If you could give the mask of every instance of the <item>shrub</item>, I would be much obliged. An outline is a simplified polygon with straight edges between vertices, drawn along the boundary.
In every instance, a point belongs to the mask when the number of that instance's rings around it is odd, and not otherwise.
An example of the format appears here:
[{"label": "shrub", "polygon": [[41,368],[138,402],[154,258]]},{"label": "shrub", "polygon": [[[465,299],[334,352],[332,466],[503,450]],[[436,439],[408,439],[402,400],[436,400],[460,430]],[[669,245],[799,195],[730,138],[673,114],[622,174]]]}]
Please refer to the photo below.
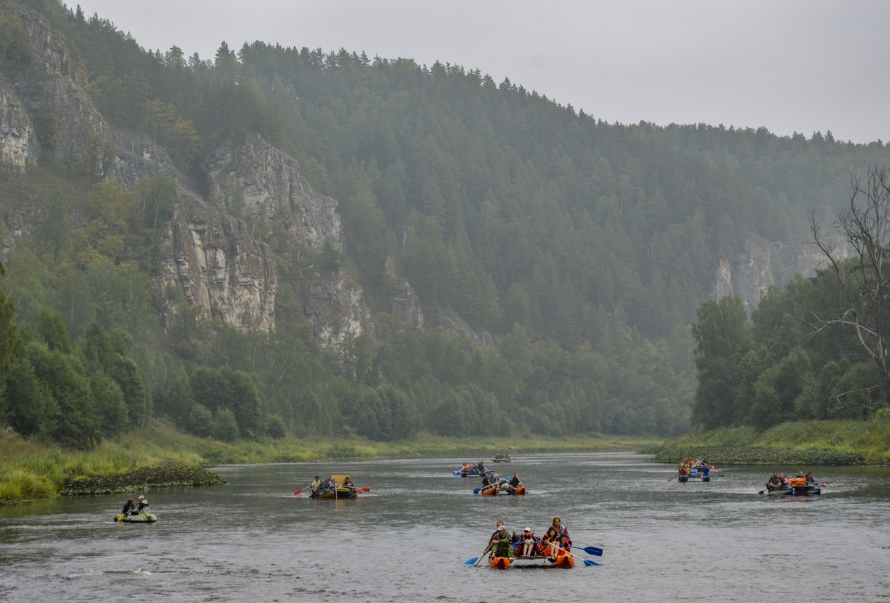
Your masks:
[{"label": "shrub", "polygon": [[278,439],[283,438],[286,434],[286,426],[284,421],[280,417],[272,415],[268,417],[266,421],[266,435],[274,439]]},{"label": "shrub", "polygon": [[212,434],[215,439],[227,442],[231,442],[238,438],[239,432],[238,424],[233,412],[227,408],[221,408],[215,414],[212,423]]},{"label": "shrub", "polygon": [[201,404],[195,403],[188,417],[187,426],[188,431],[200,437],[209,437],[212,433],[212,414],[210,410]]}]

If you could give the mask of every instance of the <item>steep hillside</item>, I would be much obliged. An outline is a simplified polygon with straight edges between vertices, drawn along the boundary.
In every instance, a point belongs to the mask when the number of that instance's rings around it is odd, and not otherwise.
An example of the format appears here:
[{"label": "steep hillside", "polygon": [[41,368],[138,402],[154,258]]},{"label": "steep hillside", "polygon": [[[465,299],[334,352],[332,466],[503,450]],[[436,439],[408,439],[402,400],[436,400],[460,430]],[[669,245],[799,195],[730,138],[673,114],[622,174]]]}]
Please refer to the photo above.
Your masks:
[{"label": "steep hillside", "polygon": [[809,215],[829,219],[845,201],[850,172],[890,157],[885,144],[851,145],[821,134],[780,138],[760,129],[609,124],[516,85],[462,67],[292,48],[256,43],[234,52],[223,43],[211,62],[179,51],[147,52],[105,20],[66,9],[54,0],[1,0],[6,62],[0,72],[0,160],[2,164],[3,258],[9,265],[4,287],[15,302],[24,340],[41,340],[32,329],[43,309],[58,312],[75,340],[84,336],[94,321],[106,330],[126,333],[130,352],[151,389],[152,413],[167,415],[191,431],[212,433],[232,410],[243,436],[252,437],[280,421],[297,433],[357,432],[379,440],[410,436],[419,428],[446,435],[601,432],[672,434],[686,429],[692,380],[690,323],[704,298],[734,290],[755,307],[761,290],[815,267],[818,259],[805,248]]}]

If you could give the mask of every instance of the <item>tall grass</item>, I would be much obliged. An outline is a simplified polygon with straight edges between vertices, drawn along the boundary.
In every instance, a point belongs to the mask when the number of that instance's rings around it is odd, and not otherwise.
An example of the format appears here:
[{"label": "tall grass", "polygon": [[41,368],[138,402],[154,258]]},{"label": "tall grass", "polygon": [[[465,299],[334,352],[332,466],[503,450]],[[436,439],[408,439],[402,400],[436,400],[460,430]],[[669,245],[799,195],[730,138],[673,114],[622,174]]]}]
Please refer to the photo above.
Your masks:
[{"label": "tall grass", "polygon": [[867,463],[890,464],[890,421],[873,420],[869,421],[806,421],[780,424],[761,433],[749,427],[731,428],[689,434],[668,440],[664,445],[665,449],[699,447],[744,447],[801,450],[829,450],[842,453],[860,453]]}]

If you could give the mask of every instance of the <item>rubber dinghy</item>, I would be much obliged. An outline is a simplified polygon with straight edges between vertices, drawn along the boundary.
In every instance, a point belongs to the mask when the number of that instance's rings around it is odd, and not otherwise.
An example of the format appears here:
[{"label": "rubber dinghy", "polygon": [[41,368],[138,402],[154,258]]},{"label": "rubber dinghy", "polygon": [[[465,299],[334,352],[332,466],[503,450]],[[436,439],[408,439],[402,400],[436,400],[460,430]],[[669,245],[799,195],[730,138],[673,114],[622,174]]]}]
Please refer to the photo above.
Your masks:
[{"label": "rubber dinghy", "polygon": [[139,515],[134,515],[126,516],[120,515],[114,518],[114,522],[142,523],[153,523],[157,521],[157,517],[153,514],[141,514]]},{"label": "rubber dinghy", "polygon": [[329,481],[331,481],[337,484],[337,488],[322,488],[310,494],[310,499],[352,499],[357,498],[357,490],[353,487],[340,486],[350,477],[347,475],[332,475]]},{"label": "rubber dinghy", "polygon": [[507,490],[498,490],[496,486],[490,486],[490,487],[481,489],[478,493],[484,496],[511,495],[526,495],[527,493],[526,488],[523,486],[516,488],[515,491]]}]

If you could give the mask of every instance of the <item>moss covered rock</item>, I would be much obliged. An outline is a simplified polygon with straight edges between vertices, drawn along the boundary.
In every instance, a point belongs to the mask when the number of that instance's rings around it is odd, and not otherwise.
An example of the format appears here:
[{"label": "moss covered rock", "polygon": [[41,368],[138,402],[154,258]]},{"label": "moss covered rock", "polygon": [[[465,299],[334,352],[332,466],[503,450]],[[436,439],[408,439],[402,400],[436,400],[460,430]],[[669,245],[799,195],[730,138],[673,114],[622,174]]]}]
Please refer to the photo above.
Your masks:
[{"label": "moss covered rock", "polygon": [[127,474],[114,476],[77,475],[67,478],[60,493],[67,496],[78,495],[111,494],[148,489],[154,487],[223,485],[227,483],[224,479],[200,466],[190,466],[174,463],[165,463],[155,466],[141,468]]}]

